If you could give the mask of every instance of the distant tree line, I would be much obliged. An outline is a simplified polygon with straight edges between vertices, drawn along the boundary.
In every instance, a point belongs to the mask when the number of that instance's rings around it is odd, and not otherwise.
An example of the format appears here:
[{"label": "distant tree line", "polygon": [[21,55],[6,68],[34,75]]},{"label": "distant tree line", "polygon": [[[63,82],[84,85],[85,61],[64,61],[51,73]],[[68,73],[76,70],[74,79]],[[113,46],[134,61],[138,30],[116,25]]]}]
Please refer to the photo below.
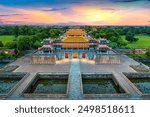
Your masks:
[{"label": "distant tree line", "polygon": [[43,33],[45,37],[50,37],[55,38],[59,37],[60,33],[61,35],[62,30],[65,31],[62,29],[66,29],[66,27],[61,28],[63,27],[46,26],[48,27],[44,26],[30,26],[24,25],[22,26],[0,26],[0,35],[15,35],[16,37],[20,35],[35,35],[39,33]]},{"label": "distant tree line", "polygon": [[[20,50],[18,51],[26,50],[34,48],[39,48],[37,47],[41,46],[41,41],[46,38],[50,37],[53,38],[57,38],[61,36],[69,27],[67,26],[60,26],[62,27],[54,26],[29,26],[25,25],[23,26],[0,26],[0,35],[14,35],[15,37],[14,41],[13,42],[9,42],[4,45],[2,44],[4,43],[0,42],[0,47],[1,47],[5,46],[6,48]],[[127,45],[127,41],[129,42],[133,42],[138,40],[138,38],[135,38],[135,35],[143,34],[146,35],[150,35],[150,27],[146,26],[82,26],[81,28],[86,30],[87,33],[92,37],[97,39],[101,38],[105,38],[109,40],[110,42],[110,46],[114,48],[117,47],[124,47]],[[125,40],[121,38],[121,36],[125,36],[126,42]]]},{"label": "distant tree line", "polygon": [[[5,48],[11,49],[15,49],[19,51],[28,50],[33,48],[36,49],[41,46],[41,41],[44,39],[51,37],[53,40],[53,38],[57,38],[65,32],[64,28],[49,27],[33,26],[28,26],[24,25],[26,26],[1,26],[0,29],[0,35],[13,35],[15,36],[15,40],[14,38],[13,42],[8,42],[5,44]],[[3,47],[4,46],[2,42],[0,40],[0,47]]]},{"label": "distant tree line", "polygon": [[[101,38],[105,38],[109,40],[110,42],[110,46],[114,48],[117,47],[125,47],[127,44],[127,42],[131,42],[131,43],[139,40],[134,36],[139,35],[150,35],[150,27],[148,26],[102,26],[92,27],[88,26],[86,27],[85,28],[85,29],[91,37],[98,39]],[[126,42],[125,40],[121,38],[121,36],[125,36]]]}]

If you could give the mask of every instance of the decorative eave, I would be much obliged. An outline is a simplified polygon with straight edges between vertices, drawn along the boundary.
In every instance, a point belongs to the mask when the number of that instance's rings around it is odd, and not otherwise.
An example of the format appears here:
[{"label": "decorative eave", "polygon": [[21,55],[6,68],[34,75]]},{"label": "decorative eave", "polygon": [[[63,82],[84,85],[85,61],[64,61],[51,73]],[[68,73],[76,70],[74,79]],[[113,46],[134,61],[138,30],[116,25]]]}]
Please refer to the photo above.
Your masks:
[{"label": "decorative eave", "polygon": [[97,48],[97,50],[104,49],[112,50],[111,49],[113,48],[111,48],[107,45],[103,45],[99,44]]},{"label": "decorative eave", "polygon": [[37,49],[40,50],[45,49],[49,49],[53,50],[54,49],[52,45],[44,45],[41,47]]}]

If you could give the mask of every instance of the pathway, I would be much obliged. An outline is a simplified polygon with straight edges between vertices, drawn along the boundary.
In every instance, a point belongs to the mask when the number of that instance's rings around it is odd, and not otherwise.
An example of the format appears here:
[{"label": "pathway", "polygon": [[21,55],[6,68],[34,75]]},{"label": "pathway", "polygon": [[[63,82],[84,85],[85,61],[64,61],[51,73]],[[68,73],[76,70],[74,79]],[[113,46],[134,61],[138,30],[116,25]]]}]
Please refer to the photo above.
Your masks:
[{"label": "pathway", "polygon": [[37,73],[32,73],[22,82],[24,83],[21,83],[17,89],[13,92],[9,98],[10,99],[14,99],[12,98],[16,99],[19,98],[20,100],[20,97],[21,99],[20,94],[22,94],[23,91],[30,82],[34,77],[36,74]]},{"label": "pathway", "polygon": [[70,82],[69,95],[69,99],[77,99],[77,100],[82,98],[81,88],[81,84],[80,79],[81,78],[80,73],[80,64],[79,59],[73,59],[71,60],[70,73]]}]

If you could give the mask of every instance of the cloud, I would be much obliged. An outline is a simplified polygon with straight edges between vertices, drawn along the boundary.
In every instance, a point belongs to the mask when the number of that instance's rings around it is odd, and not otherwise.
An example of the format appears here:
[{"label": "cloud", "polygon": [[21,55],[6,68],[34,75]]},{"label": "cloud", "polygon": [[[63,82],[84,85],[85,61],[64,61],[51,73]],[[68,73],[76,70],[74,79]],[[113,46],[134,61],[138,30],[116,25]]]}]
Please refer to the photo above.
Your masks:
[{"label": "cloud", "polygon": [[46,8],[42,9],[42,11],[62,11],[68,9],[66,8]]},{"label": "cloud", "polygon": [[102,7],[99,9],[111,11],[115,11],[116,9],[115,8],[107,7]]},{"label": "cloud", "polygon": [[[113,2],[126,2],[124,3],[131,2],[135,2],[140,1],[142,0],[110,0]],[[144,0],[142,1],[146,1],[148,0]]]},{"label": "cloud", "polygon": [[0,17],[4,17],[13,16],[19,16],[23,14],[6,14],[8,15],[3,14],[1,15],[0,16]]},{"label": "cloud", "polygon": [[82,1],[73,1],[69,4],[82,4],[84,2]]},{"label": "cloud", "polygon": [[[147,22],[150,18],[150,13],[148,9],[139,8],[139,9],[132,8],[126,7],[122,8],[114,5],[108,6],[110,5],[89,5],[81,4],[79,5],[77,4],[72,6],[66,7],[68,6],[54,7],[51,6],[47,7],[35,7],[31,8],[17,7],[0,6],[0,24],[31,24],[35,25],[48,24],[53,24],[72,25],[143,25],[149,22]],[[88,0],[87,0],[85,1],[90,1]]]}]

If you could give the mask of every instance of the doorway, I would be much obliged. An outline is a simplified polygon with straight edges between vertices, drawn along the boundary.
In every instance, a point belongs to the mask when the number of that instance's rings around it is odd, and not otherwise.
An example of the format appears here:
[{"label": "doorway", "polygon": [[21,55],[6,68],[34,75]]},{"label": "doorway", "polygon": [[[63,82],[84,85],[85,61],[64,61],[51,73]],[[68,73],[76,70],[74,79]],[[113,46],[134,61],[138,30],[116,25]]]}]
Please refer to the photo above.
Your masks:
[{"label": "doorway", "polygon": [[69,56],[67,52],[65,52],[65,58],[68,58]]},{"label": "doorway", "polygon": [[72,53],[72,58],[78,58],[78,53],[76,52],[74,53]]},{"label": "doorway", "polygon": [[86,52],[82,53],[82,58],[86,58],[86,53],[84,53]]}]

